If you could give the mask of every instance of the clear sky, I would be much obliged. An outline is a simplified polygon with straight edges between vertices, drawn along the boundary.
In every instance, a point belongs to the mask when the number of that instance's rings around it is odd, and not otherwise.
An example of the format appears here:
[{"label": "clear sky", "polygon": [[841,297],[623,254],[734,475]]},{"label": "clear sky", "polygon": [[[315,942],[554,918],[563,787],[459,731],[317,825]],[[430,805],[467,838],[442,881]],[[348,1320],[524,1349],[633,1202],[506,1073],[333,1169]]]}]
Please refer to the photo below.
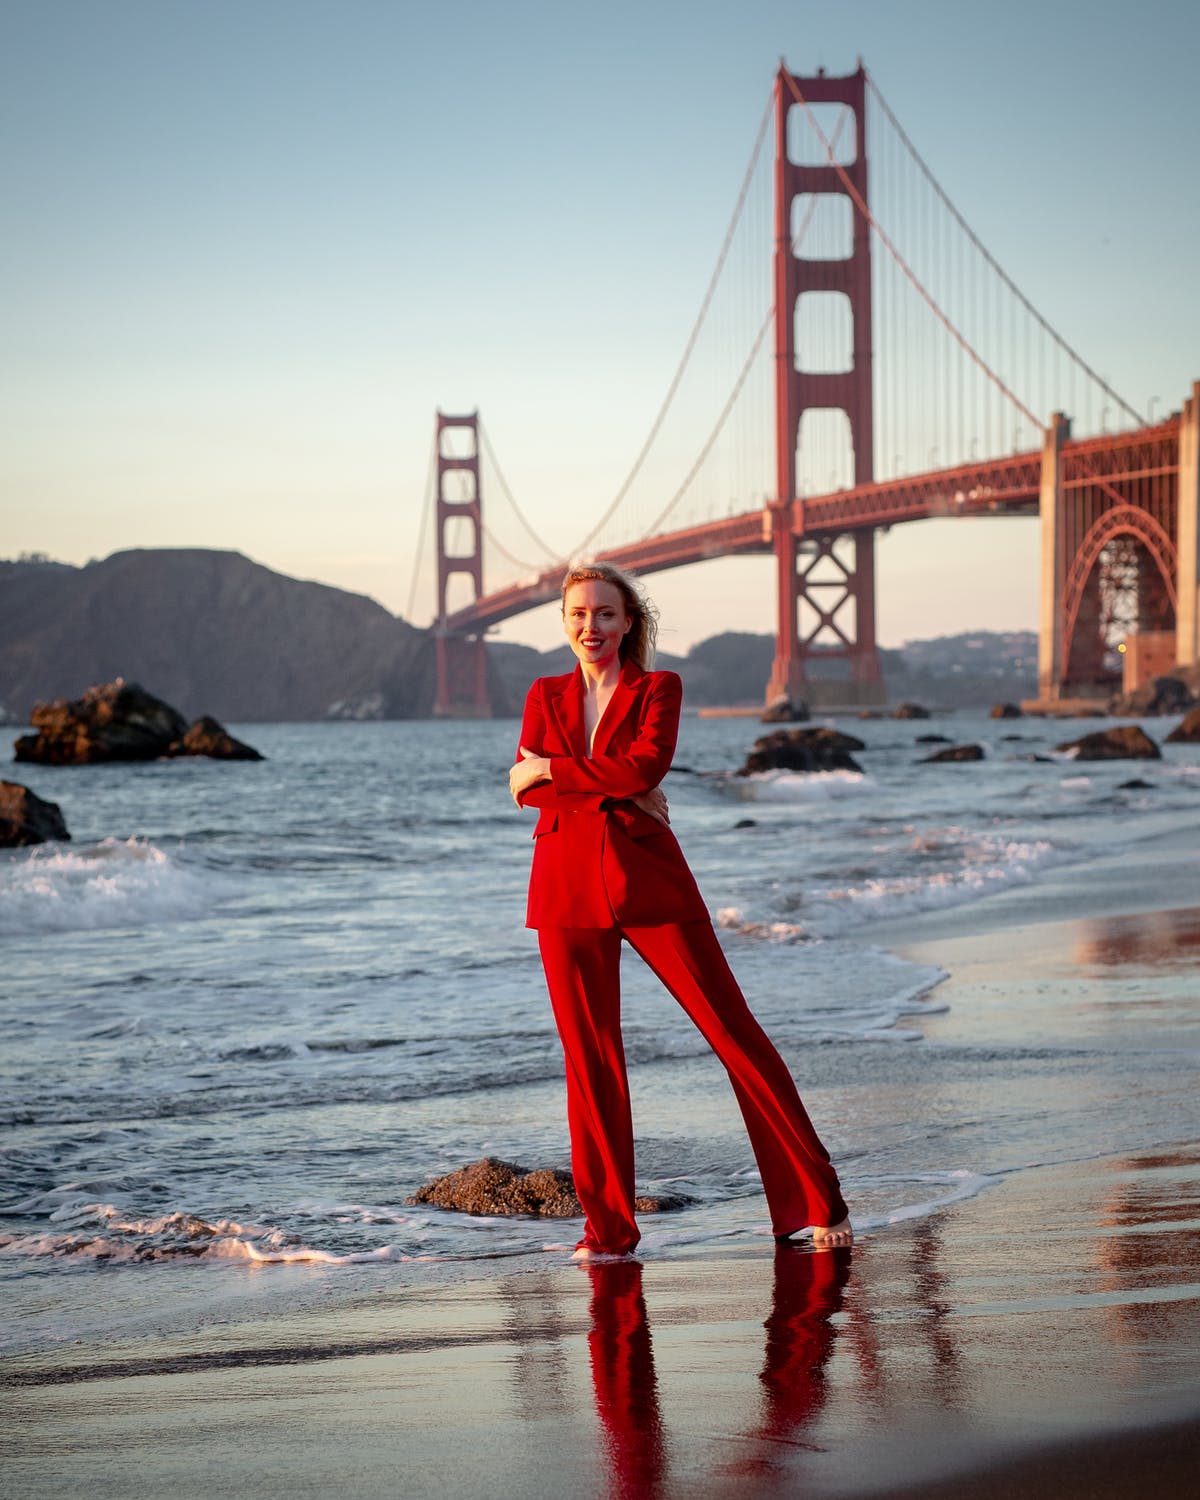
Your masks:
[{"label": "clear sky", "polygon": [[[509,483],[546,538],[568,545],[612,496],[637,452],[699,306],[779,58],[797,72],[850,72],[861,55],[911,137],[992,252],[1070,340],[1141,409],[1175,409],[1200,373],[1200,300],[1197,296],[1200,7],[1191,0],[1012,0],[1003,7],[961,0],[764,0],[433,4],[371,0],[0,0],[0,297],[0,557],[34,550],[77,563],[134,545],[234,548],[278,570],[361,591],[406,612],[436,410],[480,409]],[[1036,527],[1012,521],[899,526],[880,542],[879,625],[884,644],[961,629],[1035,627]],[[712,563],[652,580],[674,651],[720,629],[772,629],[771,572],[766,559]],[[509,622],[506,637],[548,643],[557,627],[545,611]],[[427,624],[433,601],[431,561],[418,589],[414,622]]]}]

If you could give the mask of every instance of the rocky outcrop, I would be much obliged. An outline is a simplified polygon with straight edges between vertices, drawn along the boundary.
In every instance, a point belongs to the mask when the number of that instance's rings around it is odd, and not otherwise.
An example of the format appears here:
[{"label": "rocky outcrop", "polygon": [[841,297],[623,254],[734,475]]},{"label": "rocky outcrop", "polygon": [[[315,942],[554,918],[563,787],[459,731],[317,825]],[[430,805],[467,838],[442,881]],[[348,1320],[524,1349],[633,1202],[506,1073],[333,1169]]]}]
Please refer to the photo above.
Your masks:
[{"label": "rocky outcrop", "polygon": [[[125,551],[83,567],[26,567],[0,562],[0,697],[25,723],[33,700],[74,696],[82,685],[116,678],[150,684],[190,722],[208,712],[225,723],[323,721],[334,703],[368,706],[377,693],[384,718],[424,717],[432,712],[436,673],[433,633],[415,629],[372,600],[337,588],[284,576],[235,553],[201,549],[156,549]],[[496,690],[494,712],[515,712],[521,701]]]},{"label": "rocky outcrop", "polygon": [[1166,743],[1200,743],[1200,708],[1194,708],[1189,711],[1182,720],[1166,737]]},{"label": "rocky outcrop", "polygon": [[934,733],[928,733],[916,736],[914,743],[919,744],[944,744],[948,745],[952,743],[951,739],[947,736]]},{"label": "rocky outcrop", "polygon": [[[526,1215],[551,1218],[581,1217],[583,1211],[574,1190],[573,1179],[569,1173],[554,1169],[529,1170],[519,1165],[488,1156],[426,1184],[407,1200],[412,1205],[424,1204],[484,1216]],[[645,1214],[679,1209],[692,1201],[684,1194],[635,1198],[635,1211]]]},{"label": "rocky outcrop", "polygon": [[994,719],[1011,719],[1023,717],[1023,712],[1018,705],[1009,702],[995,705],[991,708],[989,716]]},{"label": "rocky outcrop", "polygon": [[805,722],[811,717],[807,704],[802,700],[796,702],[784,694],[773,699],[761,716],[760,723],[784,723]]},{"label": "rocky outcrop", "polygon": [[930,710],[916,703],[906,702],[897,706],[892,714],[893,719],[900,720],[927,719],[931,717]]},{"label": "rocky outcrop", "polygon": [[1137,725],[1129,725],[1090,733],[1075,741],[1063,743],[1055,747],[1058,753],[1073,753],[1076,760],[1091,761],[1118,759],[1161,759],[1161,752],[1157,744]]},{"label": "rocky outcrop", "polygon": [[923,758],[919,763],[924,764],[980,761],[985,758],[983,749],[978,744],[966,744],[943,749]]},{"label": "rocky outcrop", "polygon": [[252,747],[231,736],[218,721],[210,716],[205,716],[193,723],[181,738],[170,745],[166,753],[171,757],[186,756],[205,756],[218,759],[263,760],[262,754]]},{"label": "rocky outcrop", "polygon": [[53,840],[71,840],[59,805],[43,799],[22,784],[0,780],[0,847],[17,847],[39,844]]},{"label": "rocky outcrop", "polygon": [[774,769],[808,772],[825,772],[835,770],[862,771],[849,752],[866,748],[864,741],[825,727],[807,729],[777,730],[757,740],[737,774],[743,776]]},{"label": "rocky outcrop", "polygon": [[29,720],[38,733],[20,737],[15,741],[15,759],[19,762],[58,765],[77,765],[117,761],[145,761],[167,756],[198,755],[262,759],[259,753],[231,738],[213,718],[200,719],[190,728],[179,712],[138,685],[119,679],[89,688],[79,699],[36,704]]},{"label": "rocky outcrop", "polygon": [[1180,668],[1172,673],[1150,679],[1135,690],[1114,702],[1112,711],[1116,716],[1133,717],[1174,715],[1197,705],[1197,695],[1200,683],[1195,669]]}]

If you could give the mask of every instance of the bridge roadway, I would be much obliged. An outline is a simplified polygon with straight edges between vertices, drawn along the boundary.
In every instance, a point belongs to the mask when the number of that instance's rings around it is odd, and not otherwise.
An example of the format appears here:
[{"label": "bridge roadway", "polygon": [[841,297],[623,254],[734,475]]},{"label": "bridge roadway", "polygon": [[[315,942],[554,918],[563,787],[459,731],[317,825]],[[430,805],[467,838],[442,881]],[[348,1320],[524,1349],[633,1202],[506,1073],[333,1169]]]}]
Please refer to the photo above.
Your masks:
[{"label": "bridge roadway", "polygon": [[[818,536],[936,517],[997,514],[1037,515],[1043,453],[1039,450],[842,490],[827,495],[794,500],[790,506],[773,505],[656,536],[594,554],[596,559],[609,561],[636,574],[649,574],[721,556],[770,553],[774,525],[789,523],[796,536]],[[446,619],[444,629],[451,635],[474,634],[558,597],[565,564],[560,562],[536,575],[486,595]],[[1064,452],[1096,446],[1096,440],[1065,444]]]}]

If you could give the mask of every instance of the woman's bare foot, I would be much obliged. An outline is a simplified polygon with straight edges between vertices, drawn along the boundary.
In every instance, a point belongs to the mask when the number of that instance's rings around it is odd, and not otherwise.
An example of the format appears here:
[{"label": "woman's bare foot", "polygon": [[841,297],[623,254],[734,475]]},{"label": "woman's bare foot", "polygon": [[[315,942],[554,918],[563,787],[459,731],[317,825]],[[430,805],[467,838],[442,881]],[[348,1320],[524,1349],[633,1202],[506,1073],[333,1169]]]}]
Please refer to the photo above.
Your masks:
[{"label": "woman's bare foot", "polygon": [[853,1243],[854,1236],[850,1218],[846,1217],[838,1224],[827,1227],[815,1227],[813,1233],[814,1248],[824,1249],[848,1246]]}]

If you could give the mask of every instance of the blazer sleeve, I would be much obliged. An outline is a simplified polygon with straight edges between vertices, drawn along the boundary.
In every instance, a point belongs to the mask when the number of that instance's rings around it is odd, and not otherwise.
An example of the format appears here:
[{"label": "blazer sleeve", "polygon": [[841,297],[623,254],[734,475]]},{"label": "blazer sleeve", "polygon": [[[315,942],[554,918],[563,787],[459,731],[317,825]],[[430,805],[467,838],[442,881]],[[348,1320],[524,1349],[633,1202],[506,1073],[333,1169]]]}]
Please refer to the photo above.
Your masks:
[{"label": "blazer sleeve", "polygon": [[550,756],[552,784],[559,798],[591,793],[614,799],[637,796],[658,786],[669,770],[676,746],[682,699],[682,683],[674,672],[652,673],[633,744],[627,751],[593,757]]},{"label": "blazer sleeve", "polygon": [[[589,791],[570,793],[559,787],[552,781],[543,781],[526,788],[518,797],[518,806],[567,811],[598,811],[605,800],[605,794]],[[526,697],[517,757],[520,758],[520,747],[524,746],[540,756],[544,753],[546,723],[541,678],[532,684]]]}]

